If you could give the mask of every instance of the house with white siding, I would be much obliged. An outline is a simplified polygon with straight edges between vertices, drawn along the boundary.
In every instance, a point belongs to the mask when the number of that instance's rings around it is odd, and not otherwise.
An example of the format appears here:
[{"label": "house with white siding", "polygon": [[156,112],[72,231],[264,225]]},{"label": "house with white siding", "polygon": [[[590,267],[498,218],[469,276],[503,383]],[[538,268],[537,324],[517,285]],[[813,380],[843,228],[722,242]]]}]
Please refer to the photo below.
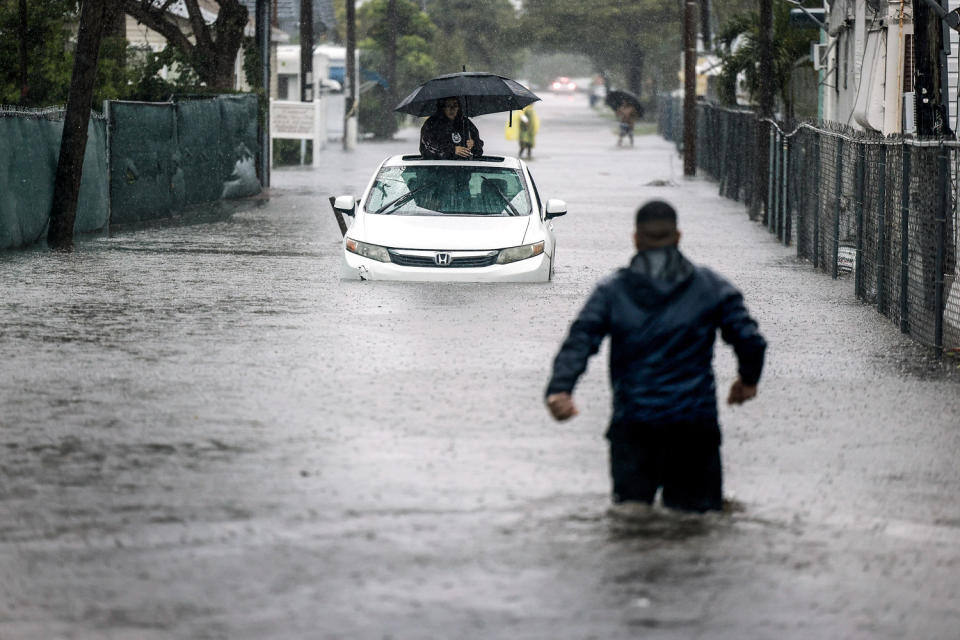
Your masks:
[{"label": "house with white siding", "polygon": [[[812,47],[813,64],[820,72],[820,112],[823,120],[847,125],[857,129],[885,134],[900,133],[912,134],[917,131],[918,109],[930,95],[914,90],[917,76],[914,25],[914,4],[925,0],[837,0],[826,5],[825,27],[821,32],[821,42]],[[945,20],[930,12],[930,19],[938,22],[944,33],[944,49],[940,59],[946,81],[941,83],[943,113],[948,127],[954,132],[958,130],[957,110],[958,32],[947,27]],[[960,0],[950,0],[949,10],[960,5]]]},{"label": "house with white siding", "polygon": [[[159,33],[146,26],[130,15],[125,15],[126,39],[131,46],[145,48],[157,52],[166,48],[167,40]],[[277,95],[278,86],[277,73],[277,45],[289,42],[291,36],[274,26],[271,30],[271,95]],[[178,25],[183,33],[192,34],[186,7],[181,0],[170,4],[166,10],[168,14]],[[246,81],[243,70],[244,53],[242,47],[238,52],[234,73],[234,88],[240,91],[249,91],[251,88]],[[200,0],[199,6],[203,19],[208,25],[214,23],[218,14],[219,5],[209,0]],[[253,37],[255,33],[254,13],[250,10],[248,22],[244,30],[244,36]],[[176,73],[176,69],[162,69],[160,75],[165,79]],[[193,35],[188,35],[190,40],[194,41]]]}]

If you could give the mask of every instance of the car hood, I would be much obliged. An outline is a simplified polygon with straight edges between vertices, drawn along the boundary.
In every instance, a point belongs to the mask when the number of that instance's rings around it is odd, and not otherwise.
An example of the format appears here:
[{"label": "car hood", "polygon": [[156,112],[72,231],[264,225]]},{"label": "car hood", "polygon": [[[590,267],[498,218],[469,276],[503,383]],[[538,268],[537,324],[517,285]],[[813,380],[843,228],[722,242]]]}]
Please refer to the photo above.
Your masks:
[{"label": "car hood", "polygon": [[393,248],[432,250],[490,250],[521,245],[533,216],[497,217],[368,215],[363,216],[359,229],[350,228],[349,235],[360,241]]}]

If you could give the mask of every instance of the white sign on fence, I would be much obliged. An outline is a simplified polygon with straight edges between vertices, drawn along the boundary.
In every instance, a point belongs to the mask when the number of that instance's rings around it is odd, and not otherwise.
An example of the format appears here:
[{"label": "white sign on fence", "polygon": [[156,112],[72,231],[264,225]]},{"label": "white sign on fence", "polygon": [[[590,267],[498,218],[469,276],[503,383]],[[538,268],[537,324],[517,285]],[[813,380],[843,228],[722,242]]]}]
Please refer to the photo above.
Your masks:
[{"label": "white sign on fence", "polygon": [[270,100],[270,159],[272,155],[273,139],[297,139],[313,141],[313,164],[315,168],[319,163],[319,151],[326,145],[327,133],[325,100],[321,97],[311,102]]}]

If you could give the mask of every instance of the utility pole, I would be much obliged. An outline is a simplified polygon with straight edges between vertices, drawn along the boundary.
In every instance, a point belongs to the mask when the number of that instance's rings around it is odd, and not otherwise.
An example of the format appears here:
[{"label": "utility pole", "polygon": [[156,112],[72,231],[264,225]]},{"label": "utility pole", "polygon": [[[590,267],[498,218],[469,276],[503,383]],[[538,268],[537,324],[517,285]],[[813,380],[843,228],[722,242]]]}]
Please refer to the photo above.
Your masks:
[{"label": "utility pole", "polygon": [[355,0],[346,0],[346,70],[347,93],[345,102],[343,146],[344,150],[351,150],[355,148],[357,135],[357,96],[356,43]]},{"label": "utility pole", "polygon": [[712,38],[711,4],[711,0],[700,0],[700,18],[701,34],[703,50],[707,52],[713,51]]},{"label": "utility pole", "polygon": [[388,0],[387,7],[387,19],[388,41],[386,47],[386,79],[388,84],[387,93],[388,99],[381,117],[392,125],[389,129],[390,135],[394,133],[396,118],[393,110],[399,100],[396,89],[397,65],[397,45],[400,35],[399,18],[397,4],[397,0]]},{"label": "utility pole", "polygon": [[300,76],[301,82],[300,101],[305,102],[312,102],[314,89],[313,68],[313,42],[314,38],[313,27],[313,0],[301,0],[300,7]]},{"label": "utility pole", "polygon": [[944,49],[944,23],[941,19],[946,20],[946,12],[938,0],[928,2],[915,2],[913,12],[915,65],[914,88],[917,99],[916,117],[917,121],[917,136],[941,136],[949,134],[947,72],[946,53]]},{"label": "utility pole", "polygon": [[684,23],[684,90],[683,113],[683,164],[685,176],[694,176],[696,172],[696,16],[698,9],[696,0],[685,0]]},{"label": "utility pole", "polygon": [[270,88],[271,82],[270,59],[271,25],[271,0],[256,0],[255,11],[255,40],[260,59],[263,108],[263,120],[260,127],[260,153],[259,174],[261,185],[265,188],[270,187],[270,168],[272,163],[270,137]]},{"label": "utility pole", "polygon": [[19,0],[18,9],[19,14],[18,16],[19,44],[18,48],[19,64],[20,104],[26,104],[29,92],[28,87],[28,55],[27,51],[28,33],[28,9],[26,0]]},{"label": "utility pole", "polygon": [[759,0],[759,39],[758,43],[759,65],[759,105],[756,136],[754,190],[751,206],[751,217],[756,219],[761,211],[765,209],[769,168],[769,139],[770,125],[762,120],[773,118],[774,100],[773,69],[773,19],[772,0]]},{"label": "utility pole", "polygon": [[96,81],[97,65],[103,29],[109,15],[107,0],[84,0],[81,5],[79,25],[71,80],[60,146],[47,239],[51,250],[70,251],[73,247],[73,236],[93,94]]}]

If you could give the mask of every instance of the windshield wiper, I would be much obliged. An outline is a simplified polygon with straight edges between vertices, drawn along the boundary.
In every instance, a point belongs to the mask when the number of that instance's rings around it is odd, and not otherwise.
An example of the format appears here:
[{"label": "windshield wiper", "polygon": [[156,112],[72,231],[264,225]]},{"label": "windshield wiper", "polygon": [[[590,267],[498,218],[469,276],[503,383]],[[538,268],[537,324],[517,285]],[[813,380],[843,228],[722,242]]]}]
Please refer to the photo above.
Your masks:
[{"label": "windshield wiper", "polygon": [[484,183],[490,183],[493,188],[509,209],[512,216],[518,216],[521,214],[519,212],[505,196],[500,190],[496,183],[483,176],[481,178]]},{"label": "windshield wiper", "polygon": [[432,186],[432,183],[427,183],[415,189],[404,194],[382,206],[382,207],[373,213],[378,214],[384,214],[395,208],[397,208],[408,202],[415,194],[429,186]]}]

